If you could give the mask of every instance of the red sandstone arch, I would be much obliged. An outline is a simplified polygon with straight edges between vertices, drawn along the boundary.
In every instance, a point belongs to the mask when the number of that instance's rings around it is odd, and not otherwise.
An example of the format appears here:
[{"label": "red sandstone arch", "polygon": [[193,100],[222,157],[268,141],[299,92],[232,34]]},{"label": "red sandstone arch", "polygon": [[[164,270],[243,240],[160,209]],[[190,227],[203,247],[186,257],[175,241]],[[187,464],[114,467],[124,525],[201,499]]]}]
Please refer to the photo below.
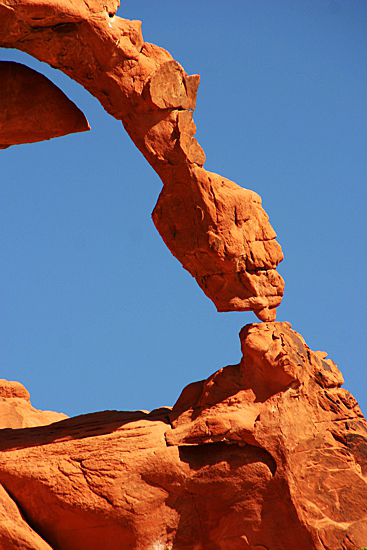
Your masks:
[{"label": "red sandstone arch", "polygon": [[107,112],[121,121],[132,140],[159,175],[164,185],[153,214],[153,222],[171,252],[191,274],[219,311],[253,311],[262,321],[274,320],[283,294],[283,280],[275,269],[282,258],[281,246],[275,240],[276,235],[261,204],[261,198],[254,192],[243,188],[225,178],[204,169],[205,155],[194,136],[196,129],[193,119],[199,75],[189,76],[167,51],[143,40],[140,22],[122,19],[115,15],[118,5],[117,0],[5,0],[0,0],[0,46],[20,49],[60,70],[81,84],[100,101]]}]

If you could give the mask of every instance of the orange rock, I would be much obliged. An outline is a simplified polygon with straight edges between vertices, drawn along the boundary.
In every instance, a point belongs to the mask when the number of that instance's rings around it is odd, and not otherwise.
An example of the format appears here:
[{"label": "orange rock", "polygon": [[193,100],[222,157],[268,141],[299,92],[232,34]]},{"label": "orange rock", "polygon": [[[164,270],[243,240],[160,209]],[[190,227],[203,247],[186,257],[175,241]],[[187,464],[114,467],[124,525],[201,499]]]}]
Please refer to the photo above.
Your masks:
[{"label": "orange rock", "polygon": [[0,428],[18,428],[40,426],[47,425],[69,417],[66,414],[49,411],[40,411],[31,406],[29,393],[24,386],[17,382],[0,379]]},{"label": "orange rock", "polygon": [[111,115],[121,120],[130,137],[162,179],[164,187],[153,214],[154,223],[171,252],[196,279],[199,285],[220,311],[253,310],[260,319],[266,321],[274,320],[283,294],[283,280],[275,269],[283,256],[257,194],[243,188],[218,175],[203,170],[206,155],[194,137],[196,129],[192,115],[199,83],[199,75],[188,75],[177,61],[164,49],[143,41],[140,22],[127,20],[114,16],[119,1],[81,0],[36,1],[32,0],[0,0],[0,46],[19,48],[61,70],[81,84],[94,95]]},{"label": "orange rock", "polygon": [[0,486],[0,546],[1,550],[27,549],[48,550],[53,550],[28,524],[22,516],[20,511],[15,503],[2,486]]},{"label": "orange rock", "polygon": [[72,133],[85,131],[91,129],[83,113],[67,97],[62,91],[43,75],[19,63],[0,60],[0,148],[6,148],[12,145],[42,141]]},{"label": "orange rock", "polygon": [[167,184],[163,189],[153,213],[153,220],[163,239],[171,251],[194,277],[207,296],[213,301],[219,311],[252,310],[263,320],[274,320],[276,308],[280,303],[284,288],[283,279],[274,269],[283,258],[281,248],[275,240],[275,234],[262,207],[259,195],[241,187],[230,181],[196,166],[192,171],[194,185],[190,187],[183,181]]},{"label": "orange rock", "polygon": [[[163,109],[193,109],[195,105],[190,105],[187,91],[188,83],[188,78],[185,72],[179,63],[173,60],[170,60],[160,65],[150,78],[145,88],[145,98],[150,105],[154,108]],[[196,93],[193,98],[196,99]]]},{"label": "orange rock", "polygon": [[[206,380],[192,384],[185,388],[173,409],[163,408],[150,413],[106,411],[69,419],[47,426],[0,431],[0,482],[34,531],[49,547],[61,550],[99,550],[172,548],[180,550],[233,549],[315,550],[360,549],[367,544],[367,425],[354,398],[340,387],[344,379],[335,364],[322,353],[311,351],[289,323],[268,323],[247,325],[240,333],[243,355],[241,363],[222,368]],[[9,512],[5,516],[10,532],[21,532],[17,515]],[[14,506],[4,494],[7,510],[16,510]],[[18,548],[30,548],[22,541]]]},{"label": "orange rock", "polygon": [[341,387],[344,379],[335,364],[322,352],[312,352],[288,323],[272,323],[283,292],[283,281],[275,269],[283,256],[258,195],[204,169],[205,154],[195,139],[194,109],[199,77],[190,75],[163,49],[143,41],[140,24],[115,17],[118,0],[0,0],[0,46],[19,48],[65,72],[97,97],[109,113],[121,120],[132,139],[163,180],[164,187],[153,214],[154,223],[170,249],[220,311],[253,310],[264,323],[245,326],[240,333],[243,355],[240,364],[224,367],[204,381],[194,383],[185,388],[173,409],[163,408],[150,413],[106,411],[68,419],[57,413],[37,411],[30,405],[28,392],[18,383],[0,383],[0,412],[3,424],[0,433],[0,548],[79,550],[145,550],[152,549],[207,550],[217,548],[223,550],[356,550],[367,545],[367,424],[353,396]]}]

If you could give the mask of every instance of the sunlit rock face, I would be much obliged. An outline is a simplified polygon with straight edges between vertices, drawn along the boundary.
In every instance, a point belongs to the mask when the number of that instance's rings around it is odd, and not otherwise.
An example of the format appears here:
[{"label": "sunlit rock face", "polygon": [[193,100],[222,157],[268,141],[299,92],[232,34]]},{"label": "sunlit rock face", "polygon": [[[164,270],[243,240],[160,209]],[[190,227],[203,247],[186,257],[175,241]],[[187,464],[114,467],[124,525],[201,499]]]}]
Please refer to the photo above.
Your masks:
[{"label": "sunlit rock face", "polygon": [[[0,549],[109,550],[313,550],[360,549],[367,545],[367,424],[354,398],[342,387],[342,373],[324,352],[313,352],[288,323],[275,323],[275,314],[283,293],[283,281],[276,269],[283,256],[257,194],[204,169],[205,154],[195,138],[196,127],[193,118],[200,76],[187,74],[166,50],[143,41],[140,22],[116,18],[116,0],[0,0],[0,46],[20,49],[66,73],[98,98],[106,111],[121,121],[131,138],[165,184],[153,213],[154,223],[171,252],[193,276],[219,311],[254,311],[262,323],[245,326],[240,333],[243,356],[239,364],[224,367],[205,380],[187,385],[173,408],[131,412],[103,411],[69,419],[60,413],[35,410],[30,403],[28,392],[18,382],[0,382]],[[41,134],[30,117],[25,123],[25,101],[31,101],[29,111],[50,122],[48,111],[54,97],[65,132],[87,129],[85,119],[39,74],[13,63],[2,65],[3,89],[11,85],[17,94],[2,93],[1,147],[55,137],[56,121],[51,124],[53,132]],[[38,94],[24,98],[24,85],[32,79]],[[39,105],[40,89],[49,99]]]},{"label": "sunlit rock face", "polygon": [[171,548],[180,550],[233,549],[330,550],[363,548],[367,539],[367,424],[354,398],[340,386],[344,379],[335,364],[322,352],[312,352],[289,323],[268,323],[247,325],[240,333],[243,355],[241,363],[222,368],[204,381],[196,382],[184,389],[173,409],[166,407],[151,412],[141,411],[129,412],[105,411],[63,420],[46,426],[0,430],[0,482],[4,489],[0,494],[0,514],[6,519],[0,523],[1,548],[11,549],[14,540],[20,541],[18,548],[90,549],[99,550]]},{"label": "sunlit rock face", "polygon": [[[121,120],[131,138],[161,178],[164,186],[153,214],[154,223],[171,252],[191,274],[219,311],[253,311],[263,321],[275,320],[277,307],[281,302],[284,284],[276,269],[283,256],[258,195],[218,175],[204,170],[205,154],[195,138],[196,127],[193,118],[200,75],[188,75],[165,49],[144,42],[139,21],[131,21],[114,16],[119,2],[71,0],[48,1],[20,0],[0,1],[0,46],[18,48],[63,71],[97,97],[108,113]],[[0,144],[4,147],[11,144],[44,139],[88,128],[83,115],[65,101],[46,79],[23,66],[3,65],[3,71],[11,72],[10,80],[18,86],[18,93],[11,101],[8,92],[0,96],[6,107],[2,132],[0,119]],[[23,82],[32,80],[35,94],[25,98]],[[49,109],[56,102],[61,108]],[[46,101],[39,90],[49,95]],[[29,98],[33,106],[34,112],[27,103]],[[45,123],[36,125],[38,119]],[[43,98],[37,103],[38,96]]]},{"label": "sunlit rock face", "polygon": [[31,404],[29,392],[19,382],[0,379],[0,429],[5,428],[21,428],[47,425],[69,417],[64,414],[51,411],[43,411],[35,409]]}]

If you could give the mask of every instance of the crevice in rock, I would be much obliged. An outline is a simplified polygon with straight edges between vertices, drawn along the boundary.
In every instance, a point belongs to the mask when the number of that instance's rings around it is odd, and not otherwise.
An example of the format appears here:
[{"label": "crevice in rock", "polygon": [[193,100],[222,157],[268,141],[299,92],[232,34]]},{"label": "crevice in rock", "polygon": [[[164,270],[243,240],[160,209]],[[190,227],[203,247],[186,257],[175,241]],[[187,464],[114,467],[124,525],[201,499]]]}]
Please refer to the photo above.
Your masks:
[{"label": "crevice in rock", "polygon": [[1,485],[14,503],[17,507],[22,518],[27,524],[34,533],[35,533],[47,543],[50,547],[54,549],[54,548],[50,542],[44,535],[37,525],[35,525],[31,519],[30,521],[29,515],[14,495],[6,486],[2,481]]},{"label": "crevice in rock", "polygon": [[31,32],[41,32],[50,30],[56,33],[62,34],[73,33],[77,31],[80,23],[72,22],[64,22],[54,25],[40,25],[30,26]]},{"label": "crevice in rock", "polygon": [[[344,539],[348,541],[348,546],[345,545],[343,541],[342,550],[349,550],[353,549],[358,550],[360,549],[357,547],[349,536],[347,533]],[[363,550],[367,547],[363,547],[359,550]],[[329,549],[325,546],[323,547],[327,550]]]},{"label": "crevice in rock", "polygon": [[114,503],[105,495],[97,490],[93,485],[90,480],[88,476],[88,469],[83,465],[82,461],[79,461],[80,465],[81,472],[84,478],[88,488],[92,493],[106,501],[111,507],[114,507]]},{"label": "crevice in rock", "polygon": [[226,448],[233,448],[237,447],[242,456],[245,463],[257,462],[261,462],[268,467],[273,477],[276,475],[277,467],[276,461],[269,451],[263,447],[249,444],[241,441],[230,440],[226,441],[210,442],[205,443],[187,444],[178,445],[180,458],[184,462],[188,462],[193,470],[204,465],[214,464],[218,461],[222,460],[227,451]]},{"label": "crevice in rock", "polygon": [[346,444],[345,437],[342,437],[344,436],[339,434],[332,431],[330,431],[331,434],[334,439],[345,446]]},{"label": "crevice in rock", "polygon": [[[174,429],[174,427],[172,423],[171,419],[169,415],[167,415],[167,420],[169,425],[169,429],[172,430]],[[163,434],[164,436],[164,440],[165,444],[167,447],[171,447],[171,446],[167,440],[167,431]]]},{"label": "crevice in rock", "polygon": [[192,499],[193,501],[194,507],[196,511],[198,520],[200,526],[201,534],[200,538],[205,541],[204,536],[204,529],[202,520],[196,503],[195,498],[193,494],[191,494]]}]

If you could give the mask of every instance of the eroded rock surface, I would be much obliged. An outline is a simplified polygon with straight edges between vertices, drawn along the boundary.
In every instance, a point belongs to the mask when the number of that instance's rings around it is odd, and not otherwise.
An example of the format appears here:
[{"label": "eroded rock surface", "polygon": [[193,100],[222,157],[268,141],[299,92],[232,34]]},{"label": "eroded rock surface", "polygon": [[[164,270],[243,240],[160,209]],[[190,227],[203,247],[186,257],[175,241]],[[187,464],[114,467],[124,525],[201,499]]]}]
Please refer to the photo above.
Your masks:
[{"label": "eroded rock surface", "polygon": [[81,84],[99,100],[108,113],[121,121],[131,138],[161,178],[164,186],[153,215],[155,225],[171,252],[191,274],[219,311],[253,310],[261,320],[274,320],[283,294],[283,280],[275,269],[282,259],[282,252],[257,194],[203,168],[206,156],[195,138],[196,129],[193,118],[200,76],[187,74],[177,61],[163,48],[144,42],[139,21],[131,21],[115,16],[118,5],[117,0],[57,0],[0,0],[0,46],[20,49],[61,70]]},{"label": "eroded rock surface", "polygon": [[48,79],[43,75],[19,63],[0,60],[0,148],[6,148],[12,145],[36,142],[66,135],[72,133],[86,131],[90,129],[87,121],[84,115],[76,105],[68,99],[66,95]]},{"label": "eroded rock surface", "polygon": [[47,425],[54,422],[68,418],[66,414],[50,411],[44,411],[35,409],[31,404],[29,393],[23,385],[18,382],[0,379],[0,428],[16,428],[31,427]]},{"label": "eroded rock surface", "polygon": [[[204,381],[194,383],[185,388],[173,409],[163,408],[149,413],[108,411],[81,416],[41,427],[0,430],[0,480],[6,492],[0,494],[3,508],[13,510],[7,517],[7,528],[28,537],[35,536],[32,548],[67,550],[167,549],[190,550],[291,550],[355,550],[367,545],[367,424],[355,400],[348,391],[341,388],[342,374],[324,352],[312,352],[289,323],[269,323],[247,325],[240,333],[243,357],[239,364],[224,367]],[[0,540],[7,540],[5,527],[0,523]],[[21,538],[20,549],[28,548]],[[23,514],[23,519],[17,514],[16,505]]]}]

